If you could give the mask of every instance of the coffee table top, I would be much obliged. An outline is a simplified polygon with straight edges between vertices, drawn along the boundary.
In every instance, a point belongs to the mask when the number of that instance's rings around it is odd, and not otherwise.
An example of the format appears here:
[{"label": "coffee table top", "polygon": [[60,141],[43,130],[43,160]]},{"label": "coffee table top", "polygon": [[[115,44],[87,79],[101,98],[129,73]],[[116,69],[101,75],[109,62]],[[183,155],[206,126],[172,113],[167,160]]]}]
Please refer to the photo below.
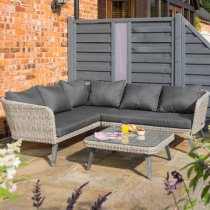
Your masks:
[{"label": "coffee table top", "polygon": [[[141,140],[143,136],[139,136],[134,132],[130,132],[126,135],[125,139],[119,140],[108,140],[102,141],[95,138],[94,134],[84,139],[84,145],[87,147],[102,149],[109,150],[121,151],[134,153],[151,154],[157,153],[160,150],[174,140],[174,133],[168,131],[152,130],[145,130],[145,140]],[[120,127],[115,127],[111,126],[103,130],[102,132],[109,132],[120,131]]]}]

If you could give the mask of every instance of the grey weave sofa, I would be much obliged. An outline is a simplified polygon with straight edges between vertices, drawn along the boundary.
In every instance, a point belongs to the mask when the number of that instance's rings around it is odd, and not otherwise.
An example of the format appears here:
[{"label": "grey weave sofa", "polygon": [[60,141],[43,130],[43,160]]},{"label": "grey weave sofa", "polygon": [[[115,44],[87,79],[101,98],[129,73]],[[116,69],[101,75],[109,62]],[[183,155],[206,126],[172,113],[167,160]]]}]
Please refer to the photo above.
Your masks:
[{"label": "grey weave sofa", "polygon": [[[87,86],[88,96],[84,95],[81,88],[82,81],[75,81],[72,83],[63,82],[63,88],[67,98],[71,98],[73,100],[70,100],[72,109],[55,113],[52,107],[48,107],[46,103],[43,105],[31,104],[30,101],[26,103],[21,102],[15,99],[13,100],[2,97],[1,100],[11,132],[12,138],[15,139],[22,139],[26,141],[46,143],[52,145],[52,159],[51,164],[55,167],[58,145],[58,143],[85,132],[100,126],[106,126],[125,122],[143,126],[143,127],[151,129],[156,129],[175,132],[176,133],[188,133],[195,134],[202,131],[202,129],[205,125],[205,121],[209,97],[209,92],[202,90],[199,96],[196,100],[193,106],[193,113],[180,113],[175,110],[170,111],[161,111],[160,101],[157,101],[157,97],[160,98],[163,91],[161,86],[158,94],[154,95],[149,101],[157,102],[157,110],[153,110],[154,102],[149,108],[144,106],[147,105],[148,94],[154,94],[158,87],[156,87],[150,90],[146,88],[144,90],[147,94],[143,94],[141,100],[137,101],[137,108],[130,106],[124,102],[129,101],[134,101],[138,99],[138,97],[131,98],[127,100],[126,97],[131,97],[131,93],[127,94],[124,87],[124,81],[114,82],[115,83],[99,82],[90,86]],[[137,87],[137,91],[137,95],[142,93],[138,88],[141,86]],[[120,95],[119,93],[119,89],[122,89]],[[86,101],[81,103],[82,99]],[[141,109],[142,102],[143,103],[142,110]],[[77,98],[79,94],[81,97]],[[70,86],[69,92],[67,91]],[[154,100],[156,96],[156,101]]]}]

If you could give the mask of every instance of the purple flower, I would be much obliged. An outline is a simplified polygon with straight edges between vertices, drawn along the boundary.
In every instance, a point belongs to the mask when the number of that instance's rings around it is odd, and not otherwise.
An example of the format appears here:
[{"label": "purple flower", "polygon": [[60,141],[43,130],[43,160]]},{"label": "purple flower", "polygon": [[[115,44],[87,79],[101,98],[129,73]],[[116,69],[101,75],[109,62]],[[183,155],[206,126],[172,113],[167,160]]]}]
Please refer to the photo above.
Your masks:
[{"label": "purple flower", "polygon": [[68,198],[67,202],[67,206],[66,210],[73,210],[75,204],[78,199],[82,193],[82,189],[90,182],[86,182],[77,189],[75,189],[71,196],[71,197]]},{"label": "purple flower", "polygon": [[41,186],[39,178],[34,186],[34,188],[33,192],[34,196],[32,198],[33,202],[33,206],[37,208],[38,210],[39,208],[42,204],[45,198],[45,197],[41,195]]}]

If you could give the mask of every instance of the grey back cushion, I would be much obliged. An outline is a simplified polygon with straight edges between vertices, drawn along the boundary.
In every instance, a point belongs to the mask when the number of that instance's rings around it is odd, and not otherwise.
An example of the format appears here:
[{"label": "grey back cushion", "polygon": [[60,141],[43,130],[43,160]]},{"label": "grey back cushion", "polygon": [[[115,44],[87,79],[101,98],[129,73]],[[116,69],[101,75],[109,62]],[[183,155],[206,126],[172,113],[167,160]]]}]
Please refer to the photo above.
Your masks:
[{"label": "grey back cushion", "polygon": [[6,92],[5,94],[5,98],[9,100],[25,103],[33,104],[37,105],[41,105],[43,106],[45,105],[43,100],[36,86],[34,87],[33,87],[27,90],[19,92]]},{"label": "grey back cushion", "polygon": [[67,98],[63,90],[60,86],[56,85],[54,86],[45,87],[43,86],[38,86],[38,89],[41,95],[46,106],[52,109],[54,113],[57,113],[65,111],[71,110],[71,107]]},{"label": "grey back cushion", "polygon": [[68,82],[62,81],[59,82],[59,85],[62,86],[72,108],[75,107],[79,106],[84,105],[86,104],[88,99],[89,93],[88,85],[86,85],[86,82],[81,80],[77,80],[77,81]]},{"label": "grey back cushion", "polygon": [[125,81],[123,80],[119,81],[112,82],[100,81],[91,81],[90,92],[88,105],[100,106],[107,107],[113,107],[117,108],[121,105],[120,104],[124,90],[125,85]]},{"label": "grey back cushion", "polygon": [[160,85],[145,85],[131,84],[127,84],[124,94],[121,104],[120,108],[123,109],[129,109],[151,111],[157,111],[159,98],[161,92],[162,86]]},{"label": "grey back cushion", "polygon": [[197,101],[201,94],[201,86],[187,86],[183,87],[173,86],[175,87],[164,86],[162,89],[161,97],[160,98],[159,111],[161,112],[165,112],[184,113],[194,113],[195,105],[196,101]]}]

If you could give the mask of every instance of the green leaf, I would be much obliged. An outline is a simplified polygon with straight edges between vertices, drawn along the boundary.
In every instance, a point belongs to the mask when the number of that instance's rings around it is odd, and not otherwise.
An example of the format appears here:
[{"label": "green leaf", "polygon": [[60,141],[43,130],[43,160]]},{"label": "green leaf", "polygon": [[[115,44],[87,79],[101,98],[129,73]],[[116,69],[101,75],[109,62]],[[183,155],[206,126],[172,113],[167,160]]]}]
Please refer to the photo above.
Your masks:
[{"label": "green leaf", "polygon": [[204,160],[209,157],[207,154],[201,154],[199,155],[202,160]]},{"label": "green leaf", "polygon": [[207,179],[210,175],[210,173],[207,171],[206,170],[203,176],[203,179],[204,181],[207,180]]},{"label": "green leaf", "polygon": [[210,188],[210,185],[206,186],[203,190],[201,194],[201,198],[203,199],[206,195],[208,192]]},{"label": "green leaf", "polygon": [[2,172],[6,171],[6,166],[0,166],[0,172]]},{"label": "green leaf", "polygon": [[27,178],[20,178],[22,179],[17,179],[13,180],[14,183],[26,181],[29,181],[31,179]]},{"label": "green leaf", "polygon": [[188,169],[187,173],[187,177],[190,178],[191,175],[194,168],[194,166],[192,166]]},{"label": "green leaf", "polygon": [[204,200],[203,200],[205,205],[208,205],[210,201],[210,193],[207,193],[204,198]]},{"label": "green leaf", "polygon": [[24,167],[28,165],[28,163],[22,162],[21,162],[19,166],[20,167]]},{"label": "green leaf", "polygon": [[189,167],[190,166],[195,164],[195,162],[191,162],[193,163],[190,163],[186,165],[182,168],[179,170],[183,170]]},{"label": "green leaf", "polygon": [[202,165],[200,160],[196,161],[194,168],[196,173],[199,175],[203,175],[204,170],[203,165]]},{"label": "green leaf", "polygon": [[193,158],[193,159],[198,160],[198,155],[192,152],[189,152],[188,155]]},{"label": "green leaf", "polygon": [[16,200],[17,199],[16,195],[10,192],[6,189],[4,188],[0,188],[0,197],[4,197],[8,198],[12,200]]},{"label": "green leaf", "polygon": [[210,137],[205,137],[203,140],[206,142],[210,142]]},{"label": "green leaf", "polygon": [[163,209],[164,210],[169,210],[171,206],[171,205],[168,206]]},{"label": "green leaf", "polygon": [[198,149],[202,147],[201,146],[197,146],[197,147],[192,148],[190,152],[190,153],[194,153],[192,152]]},{"label": "green leaf", "polygon": [[190,182],[189,186],[193,188],[193,192],[197,186],[199,180],[202,176],[198,174],[197,174]]}]

